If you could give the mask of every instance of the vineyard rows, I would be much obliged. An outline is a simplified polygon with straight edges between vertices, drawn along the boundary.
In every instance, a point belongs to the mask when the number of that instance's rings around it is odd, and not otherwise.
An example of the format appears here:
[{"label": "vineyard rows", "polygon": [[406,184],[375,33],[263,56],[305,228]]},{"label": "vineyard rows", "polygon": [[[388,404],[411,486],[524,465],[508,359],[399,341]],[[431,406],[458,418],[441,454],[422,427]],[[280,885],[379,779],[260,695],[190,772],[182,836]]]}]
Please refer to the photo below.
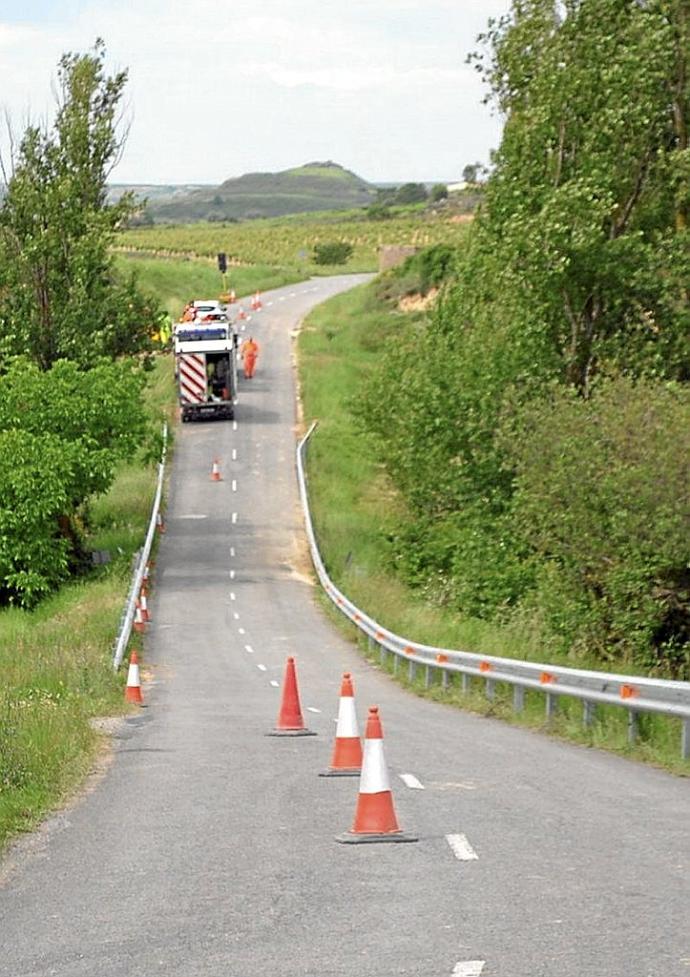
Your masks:
[{"label": "vineyard rows", "polygon": [[272,220],[255,220],[237,224],[202,223],[187,225],[157,226],[127,230],[120,234],[119,243],[122,249],[144,250],[161,256],[184,253],[190,256],[215,258],[217,252],[226,252],[229,258],[239,263],[288,266],[303,263],[310,263],[314,246],[319,243],[345,240],[355,249],[347,267],[352,270],[374,270],[377,265],[377,248],[382,245],[415,245],[423,247],[439,243],[460,243],[466,232],[465,224],[438,219],[422,219],[408,216],[380,222],[363,219],[335,221],[314,220],[297,224]]}]

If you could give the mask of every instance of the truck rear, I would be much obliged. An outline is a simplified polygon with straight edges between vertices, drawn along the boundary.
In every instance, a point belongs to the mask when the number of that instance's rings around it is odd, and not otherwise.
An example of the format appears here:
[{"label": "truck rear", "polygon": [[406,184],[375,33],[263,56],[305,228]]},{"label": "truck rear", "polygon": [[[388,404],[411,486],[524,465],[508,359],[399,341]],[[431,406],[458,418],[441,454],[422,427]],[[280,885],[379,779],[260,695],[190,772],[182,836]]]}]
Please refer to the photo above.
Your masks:
[{"label": "truck rear", "polygon": [[211,417],[233,419],[237,391],[237,372],[236,359],[237,337],[228,321],[197,322],[179,322],[174,329],[175,368],[182,422]]}]

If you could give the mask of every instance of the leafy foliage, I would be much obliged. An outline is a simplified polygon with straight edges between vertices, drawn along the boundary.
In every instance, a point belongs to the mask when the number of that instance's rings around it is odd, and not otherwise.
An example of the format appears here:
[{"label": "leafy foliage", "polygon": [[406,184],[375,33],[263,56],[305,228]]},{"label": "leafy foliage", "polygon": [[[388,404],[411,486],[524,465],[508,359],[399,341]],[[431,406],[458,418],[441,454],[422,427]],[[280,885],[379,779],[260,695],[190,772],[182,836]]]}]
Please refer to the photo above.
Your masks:
[{"label": "leafy foliage", "polygon": [[106,179],[122,147],[117,134],[117,115],[126,79],[126,71],[107,78],[104,71],[105,50],[99,41],[91,55],[65,54],[59,64],[58,112],[50,132],[30,124],[22,138],[0,213],[0,352],[4,355],[29,355],[45,370],[60,358],[70,358],[88,367],[102,356],[116,356],[149,348],[149,334],[155,330],[158,313],[153,302],[139,294],[134,280],[118,281],[109,250],[116,228],[133,212],[133,201],[127,193],[114,205],[106,205]]},{"label": "leafy foliage", "polygon": [[334,241],[330,242],[317,243],[314,247],[314,262],[319,265],[340,265],[345,264],[352,255],[354,250],[351,244],[345,241]]}]

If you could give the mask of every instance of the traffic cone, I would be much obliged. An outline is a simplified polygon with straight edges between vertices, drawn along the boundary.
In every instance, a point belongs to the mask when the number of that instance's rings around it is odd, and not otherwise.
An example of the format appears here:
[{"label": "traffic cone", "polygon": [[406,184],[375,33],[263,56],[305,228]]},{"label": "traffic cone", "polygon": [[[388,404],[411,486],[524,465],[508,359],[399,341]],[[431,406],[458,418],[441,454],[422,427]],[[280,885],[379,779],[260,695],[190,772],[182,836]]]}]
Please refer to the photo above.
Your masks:
[{"label": "traffic cone", "polygon": [[294,658],[288,657],[286,664],[281,702],[276,727],[266,735],[277,736],[317,735],[306,728],[301,711]]},{"label": "traffic cone", "polygon": [[156,525],[158,530],[160,534],[164,534],[166,531],[165,523],[161,512],[159,511],[157,515],[156,521]]},{"label": "traffic cone", "polygon": [[136,604],[135,614],[133,624],[133,628],[135,632],[139,633],[143,633],[145,630],[145,622],[142,615],[140,603],[138,600]]},{"label": "traffic cone", "polygon": [[233,288],[230,292],[229,300],[229,304],[234,304],[236,301],[236,293],[234,289]]},{"label": "traffic cone", "polygon": [[214,459],[212,467],[211,475],[210,477],[212,481],[218,481],[222,480],[220,472],[218,459]]},{"label": "traffic cone", "polygon": [[240,320],[244,320],[248,317],[247,316],[243,308],[241,307],[240,307],[237,314],[237,319]]},{"label": "traffic cone", "polygon": [[141,687],[138,656],[136,650],[133,650],[130,657],[127,680],[125,691],[125,701],[141,704],[143,703],[143,699]]},{"label": "traffic cone", "polygon": [[148,623],[151,621],[151,617],[150,613],[148,609],[147,600],[147,596],[144,588],[143,587],[140,593],[139,604],[142,619],[144,623]]},{"label": "traffic cone", "polygon": [[257,311],[261,310],[263,306],[260,297],[260,293],[258,290],[252,298],[251,306],[252,310]]},{"label": "traffic cone", "polygon": [[360,774],[362,763],[362,750],[357,721],[352,680],[350,672],[345,672],[342,679],[336,733],[330,768],[319,775],[324,777],[339,776],[356,776]]},{"label": "traffic cone", "polygon": [[383,748],[383,733],[377,705],[369,708],[365,737],[364,751],[357,806],[353,826],[350,831],[337,836],[336,840],[342,843],[409,842],[418,841],[417,837],[402,833],[397,822]]}]

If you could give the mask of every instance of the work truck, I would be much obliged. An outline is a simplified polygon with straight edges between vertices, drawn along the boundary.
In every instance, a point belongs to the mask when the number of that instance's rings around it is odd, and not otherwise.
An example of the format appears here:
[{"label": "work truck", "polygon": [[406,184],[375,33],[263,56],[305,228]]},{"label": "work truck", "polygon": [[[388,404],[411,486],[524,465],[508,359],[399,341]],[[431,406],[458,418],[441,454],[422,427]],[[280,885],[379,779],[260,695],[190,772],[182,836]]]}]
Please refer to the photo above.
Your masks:
[{"label": "work truck", "polygon": [[173,329],[173,342],[175,362],[175,371],[182,422],[211,418],[233,419],[237,391],[237,355],[238,337],[232,324],[220,307],[191,320],[177,323]]}]

